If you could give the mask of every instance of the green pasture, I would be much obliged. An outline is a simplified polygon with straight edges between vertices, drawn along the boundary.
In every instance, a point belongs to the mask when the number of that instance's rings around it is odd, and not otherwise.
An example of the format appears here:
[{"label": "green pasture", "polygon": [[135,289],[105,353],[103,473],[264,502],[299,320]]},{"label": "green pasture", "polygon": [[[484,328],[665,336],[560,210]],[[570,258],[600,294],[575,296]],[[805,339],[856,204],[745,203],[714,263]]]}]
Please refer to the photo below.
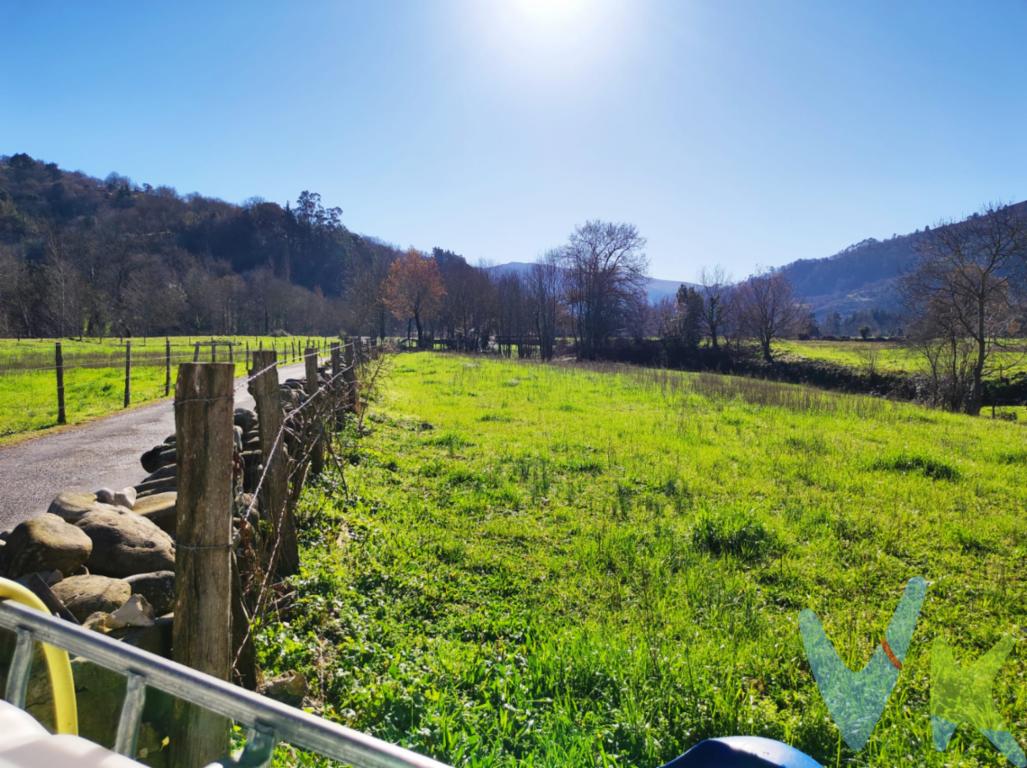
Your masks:
[{"label": "green pasture", "polygon": [[[55,339],[29,340],[0,339],[0,445],[57,425]],[[67,422],[76,424],[123,409],[126,347],[124,340],[61,340],[65,372],[64,379]],[[165,369],[165,338],[131,339],[131,399],[133,406],[164,397]],[[245,336],[219,337],[215,340],[235,342],[233,356],[238,376],[245,373],[246,349],[274,348],[293,362],[293,348],[300,350],[309,341],[317,344],[320,338],[292,337],[281,338]],[[171,391],[173,395],[177,364],[194,360],[195,342],[209,342],[212,337],[170,337],[172,358]],[[200,360],[211,360],[210,344],[202,344]],[[228,361],[227,347],[217,347],[217,361]]]},{"label": "green pasture", "polygon": [[[897,341],[874,342],[870,341],[781,340],[774,343],[775,353],[787,359],[820,361],[867,371],[872,364],[878,373],[917,374],[925,370],[923,357],[912,347]],[[1007,377],[1017,373],[1027,372],[1027,343],[1020,339],[1007,341],[992,354],[987,374],[989,378]]]},{"label": "green pasture", "polygon": [[[1019,742],[1027,745],[1027,655],[1021,638],[1027,621],[1027,441],[1023,426],[763,381],[623,368],[584,368],[423,353],[399,354],[365,417],[366,435],[339,439],[348,460],[307,490],[302,507],[304,566],[281,601],[292,610],[259,629],[259,651],[267,674],[298,669],[308,678],[313,711],[460,766],[657,766],[709,735],[758,734],[791,742],[828,766],[1005,766],[1007,760],[970,727],[960,726],[945,754],[933,750],[929,707],[931,643],[938,636],[955,646],[960,663],[974,661],[1007,634],[1019,641],[995,684],[994,700]],[[841,742],[806,663],[796,618],[803,608],[815,609],[845,662],[862,668],[877,645],[908,579],[920,575],[930,584],[905,668],[867,748],[855,754]],[[308,763],[309,758],[282,750],[279,764]]]}]

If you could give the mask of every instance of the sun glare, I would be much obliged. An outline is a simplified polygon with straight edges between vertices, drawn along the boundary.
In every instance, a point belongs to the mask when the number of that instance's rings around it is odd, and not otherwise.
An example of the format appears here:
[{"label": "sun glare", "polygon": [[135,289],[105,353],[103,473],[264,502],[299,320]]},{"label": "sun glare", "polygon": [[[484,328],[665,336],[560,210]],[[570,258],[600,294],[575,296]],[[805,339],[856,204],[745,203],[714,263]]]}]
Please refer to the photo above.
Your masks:
[{"label": "sun glare", "polygon": [[530,22],[541,25],[558,25],[571,21],[580,16],[585,9],[586,0],[515,0],[514,5],[518,12]]},{"label": "sun glare", "polygon": [[[619,52],[627,47],[627,29],[632,7],[618,0],[495,0],[488,2],[476,0],[461,6],[472,15],[473,23],[467,26],[471,33],[468,42],[494,69],[533,87],[580,80],[584,77],[597,77],[597,68],[610,65]],[[609,43],[619,35],[620,42],[616,47]]]}]

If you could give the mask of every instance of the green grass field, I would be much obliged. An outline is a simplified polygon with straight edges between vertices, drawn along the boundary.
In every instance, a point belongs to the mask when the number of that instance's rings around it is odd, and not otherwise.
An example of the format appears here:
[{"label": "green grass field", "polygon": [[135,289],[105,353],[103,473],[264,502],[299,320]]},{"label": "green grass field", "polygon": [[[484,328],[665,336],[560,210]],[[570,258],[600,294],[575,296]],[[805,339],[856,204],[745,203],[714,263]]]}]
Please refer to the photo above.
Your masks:
[{"label": "green grass field", "polygon": [[[0,445],[57,425],[55,354],[55,339],[29,340],[0,339]],[[122,409],[124,400],[124,376],[125,344],[117,339],[101,340],[61,340],[65,369],[65,398],[68,424],[76,424]],[[164,397],[165,369],[165,342],[164,337],[132,340],[132,404],[139,404]],[[291,360],[293,344],[300,348],[306,338],[220,337],[216,339],[237,342],[235,357],[237,375],[245,373],[245,346],[283,349],[286,344]],[[193,360],[195,341],[210,341],[209,337],[172,337],[172,363],[171,390],[173,394],[177,363]],[[200,349],[204,360],[210,360],[210,346],[205,346]],[[227,361],[227,350],[219,348],[218,360]]]},{"label": "green grass field", "polygon": [[[1019,638],[1027,621],[1024,560],[1027,555],[1027,448],[1024,427],[874,400],[745,379],[616,368],[601,370],[417,353],[398,356],[367,417],[371,432],[353,446],[344,481],[332,473],[305,494],[304,572],[294,579],[295,611],[260,630],[260,653],[267,672],[298,669],[308,675],[315,711],[460,766],[656,766],[707,736],[746,733],[788,740],[828,766],[1004,766],[1007,761],[970,727],[960,727],[945,754],[932,748],[929,703],[931,641],[940,635],[958,648],[961,662],[973,661],[1006,634]],[[841,742],[806,663],[796,621],[800,609],[814,608],[846,663],[862,668],[881,636],[908,579],[921,574],[931,585],[900,680],[866,749],[855,755]],[[993,696],[1020,744],[1027,743],[1027,656],[1020,643],[1001,671]],[[282,751],[281,765],[303,759]]]},{"label": "green grass field", "polygon": [[[914,350],[899,342],[826,341],[818,340],[781,340],[774,343],[776,353],[786,358],[827,362],[863,370],[869,366],[868,352],[876,351],[875,365],[878,372],[883,373],[916,374],[925,369],[922,357]],[[1006,341],[1004,348],[994,351],[988,377],[1007,376],[1027,371],[1027,344],[1021,339]]]}]

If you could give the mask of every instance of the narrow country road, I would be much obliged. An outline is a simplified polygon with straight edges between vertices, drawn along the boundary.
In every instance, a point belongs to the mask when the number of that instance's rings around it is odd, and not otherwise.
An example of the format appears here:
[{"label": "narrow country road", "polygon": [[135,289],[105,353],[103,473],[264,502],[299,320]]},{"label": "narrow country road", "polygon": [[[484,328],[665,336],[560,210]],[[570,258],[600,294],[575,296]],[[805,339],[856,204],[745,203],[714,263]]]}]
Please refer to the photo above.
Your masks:
[{"label": "narrow country road", "polygon": [[[54,496],[62,490],[75,488],[92,491],[102,487],[117,489],[138,483],[146,474],[139,461],[141,454],[175,431],[173,401],[166,399],[154,403],[0,449],[0,531],[12,528],[20,522],[46,510]],[[245,377],[236,380],[235,407],[253,408],[253,400],[247,390]],[[279,380],[304,376],[303,363],[279,368]]]}]

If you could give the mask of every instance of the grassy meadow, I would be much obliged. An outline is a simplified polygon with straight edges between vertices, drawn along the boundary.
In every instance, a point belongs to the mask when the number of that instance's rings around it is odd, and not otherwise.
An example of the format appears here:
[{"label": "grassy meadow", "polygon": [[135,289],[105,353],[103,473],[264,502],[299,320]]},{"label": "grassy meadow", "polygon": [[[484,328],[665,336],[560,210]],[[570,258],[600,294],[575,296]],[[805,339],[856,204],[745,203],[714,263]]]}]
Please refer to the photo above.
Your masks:
[{"label": "grassy meadow", "polygon": [[[57,425],[56,375],[55,370],[55,339],[0,339],[0,446]],[[65,372],[65,397],[68,424],[76,424],[123,409],[125,341],[114,339],[61,340]],[[164,397],[165,371],[165,338],[132,339],[132,369],[131,382],[132,404],[140,404]],[[238,345],[233,356],[238,376],[246,373],[245,346],[283,349],[286,344],[291,359],[293,342],[299,349],[305,337],[274,338],[266,336],[218,337],[219,341],[233,341]],[[209,341],[211,336],[199,337],[171,337],[172,360],[171,391],[173,395],[177,364],[193,360],[194,343]],[[202,346],[201,359],[210,360],[210,346]],[[219,347],[218,360],[227,361],[227,348]]]},{"label": "grassy meadow", "polygon": [[[961,726],[944,754],[932,748],[929,705],[931,641],[940,635],[969,663],[1007,634],[1020,638],[1027,619],[1024,561],[1027,554],[1027,432],[1019,425],[947,414],[907,405],[746,379],[623,368],[584,368],[423,353],[397,355],[366,415],[367,435],[350,442],[344,476],[332,471],[303,498],[304,570],[293,580],[292,613],[260,628],[260,655],[268,673],[298,669],[310,680],[310,703],[319,713],[460,766],[657,766],[707,736],[741,733],[765,735],[792,743],[828,766],[1003,766],[1007,760],[969,726]],[[885,712],[866,749],[854,754],[840,740],[806,663],[796,618],[802,608],[814,608],[848,666],[861,668],[880,639],[908,579],[921,574],[930,584],[910,653]],[[1027,744],[1027,653],[1019,642],[997,679],[993,697],[1020,744]],[[279,764],[309,760],[281,750]]]},{"label": "grassy meadow", "polygon": [[[821,361],[866,371],[871,362],[870,354],[874,354],[873,363],[878,373],[915,374],[924,371],[923,357],[913,349],[898,341],[887,341],[879,342],[812,340],[782,340],[775,342],[775,351],[786,359]],[[1027,344],[1021,338],[1007,342],[993,353],[990,364],[989,377],[1008,376],[1027,371]]]}]

